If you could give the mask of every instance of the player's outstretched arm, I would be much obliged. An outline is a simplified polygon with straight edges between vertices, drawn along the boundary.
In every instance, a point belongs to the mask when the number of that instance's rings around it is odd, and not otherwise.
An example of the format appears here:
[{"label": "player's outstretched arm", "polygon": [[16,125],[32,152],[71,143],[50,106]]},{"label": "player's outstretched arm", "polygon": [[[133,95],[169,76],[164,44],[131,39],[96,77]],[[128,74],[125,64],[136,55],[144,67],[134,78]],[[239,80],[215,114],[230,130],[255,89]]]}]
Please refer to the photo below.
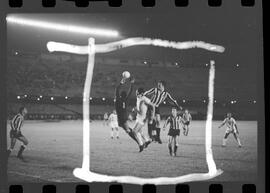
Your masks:
[{"label": "player's outstretched arm", "polygon": [[172,99],[172,97],[167,91],[167,98],[169,99],[169,103],[176,106],[178,108],[182,111],[183,109],[173,97]]}]

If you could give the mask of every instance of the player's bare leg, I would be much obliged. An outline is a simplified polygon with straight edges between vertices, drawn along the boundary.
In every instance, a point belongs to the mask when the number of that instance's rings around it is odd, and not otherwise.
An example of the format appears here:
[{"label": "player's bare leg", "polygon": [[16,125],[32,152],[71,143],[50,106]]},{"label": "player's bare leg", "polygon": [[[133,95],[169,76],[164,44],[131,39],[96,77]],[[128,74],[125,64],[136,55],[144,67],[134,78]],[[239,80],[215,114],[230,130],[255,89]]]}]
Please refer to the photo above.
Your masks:
[{"label": "player's bare leg", "polygon": [[119,131],[118,127],[115,128],[116,132],[116,138],[119,139]]},{"label": "player's bare leg", "polygon": [[115,138],[114,137],[114,130],[112,126],[111,131],[111,139]]},{"label": "player's bare leg", "polygon": [[162,144],[162,142],[160,138],[160,129],[161,131],[160,126],[160,120],[161,122],[160,114],[156,114],[155,118],[156,120],[156,130],[157,142],[161,144]]},{"label": "player's bare leg", "polygon": [[242,145],[239,137],[237,134],[238,133],[233,133],[234,137],[236,140],[238,144],[238,148],[239,146],[241,149]]},{"label": "player's bare leg", "polygon": [[29,143],[27,139],[23,136],[22,136],[17,139],[23,143],[20,148],[19,153],[18,151],[17,157],[23,161],[25,161],[24,157],[23,156],[23,152],[26,148],[26,147],[28,144]]},{"label": "player's bare leg", "polygon": [[172,138],[170,135],[168,138],[168,147],[170,156],[172,156]]},{"label": "player's bare leg", "polygon": [[7,151],[7,157],[9,157],[15,146],[17,140],[15,140],[17,139],[12,137],[10,143],[10,147]]},{"label": "player's bare leg", "polygon": [[122,125],[120,125],[131,138],[139,145],[139,143],[135,135],[135,133],[129,126],[127,122],[126,122]]},{"label": "player's bare leg", "polygon": [[138,141],[139,147],[139,152],[143,151],[144,145],[143,138],[142,140],[141,132],[140,134],[143,125],[141,125],[141,124],[137,122],[133,130],[135,135],[136,140]]},{"label": "player's bare leg", "polygon": [[223,140],[222,147],[226,147],[226,145],[227,139],[230,133],[228,132],[226,132],[224,137]]},{"label": "player's bare leg", "polygon": [[184,127],[184,135],[187,136],[189,131],[189,127],[190,126],[186,125]]},{"label": "player's bare leg", "polygon": [[144,148],[147,148],[148,146],[151,142],[151,140],[145,135],[144,134],[141,129],[140,135],[142,136],[142,137],[144,141]]}]

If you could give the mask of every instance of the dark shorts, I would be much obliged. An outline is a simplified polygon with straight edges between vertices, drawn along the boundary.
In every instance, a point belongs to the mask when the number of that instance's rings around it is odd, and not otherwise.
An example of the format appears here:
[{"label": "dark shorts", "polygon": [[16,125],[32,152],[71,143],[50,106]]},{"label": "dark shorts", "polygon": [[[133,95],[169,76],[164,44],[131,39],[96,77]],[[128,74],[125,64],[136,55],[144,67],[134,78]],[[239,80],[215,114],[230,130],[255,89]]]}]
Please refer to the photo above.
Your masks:
[{"label": "dark shorts", "polygon": [[124,125],[128,120],[128,116],[126,115],[119,115],[117,116],[118,120],[118,125],[121,127],[125,126]]},{"label": "dark shorts", "polygon": [[169,129],[168,136],[172,136],[173,137],[181,135],[180,134],[180,130],[178,129]]},{"label": "dark shorts", "polygon": [[[153,108],[149,106],[147,113],[147,117],[151,117],[152,111],[153,113]],[[160,116],[160,112],[159,107],[155,107],[155,115],[159,114]]]},{"label": "dark shorts", "polygon": [[21,131],[10,130],[10,138],[17,138],[24,137],[21,132]]},{"label": "dark shorts", "polygon": [[190,123],[190,121],[187,121],[183,124],[186,125],[188,126]]}]

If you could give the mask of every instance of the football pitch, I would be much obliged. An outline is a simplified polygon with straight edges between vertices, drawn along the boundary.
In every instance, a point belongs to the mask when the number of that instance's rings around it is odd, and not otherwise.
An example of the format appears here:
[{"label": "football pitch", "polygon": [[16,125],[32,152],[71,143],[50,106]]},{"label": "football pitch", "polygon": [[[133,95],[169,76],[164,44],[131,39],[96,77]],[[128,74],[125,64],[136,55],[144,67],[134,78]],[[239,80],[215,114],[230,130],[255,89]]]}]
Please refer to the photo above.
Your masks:
[{"label": "football pitch", "polygon": [[[120,128],[120,139],[110,139],[110,128],[101,121],[93,121],[91,124],[90,150],[91,170],[98,173],[119,176],[124,175],[128,175],[148,178],[161,176],[172,177],[193,173],[207,172],[207,168],[205,152],[205,121],[193,121],[190,126],[189,136],[184,136],[181,130],[180,143],[176,157],[170,157],[168,152],[167,143],[167,131],[161,131],[161,138],[164,144],[152,143],[142,152],[139,154],[137,144],[129,138],[127,134]],[[21,142],[17,142],[14,150],[8,160],[8,177],[10,183],[23,182],[80,182],[81,180],[73,177],[73,169],[82,166],[82,121],[63,121],[55,122],[33,121],[25,121],[23,128],[23,133],[29,140],[29,144],[24,155],[28,162],[25,163],[16,158],[17,151]],[[231,134],[229,137],[226,148],[221,147],[222,139],[226,128],[217,128],[221,121],[213,121],[213,132],[212,145],[214,159],[218,169],[222,169],[225,172],[211,181],[255,181],[257,178],[257,121],[239,121],[237,122],[243,147],[238,149],[237,143]],[[7,134],[10,129],[8,124]],[[148,133],[145,128],[144,133]],[[9,135],[8,137],[8,147],[9,145]]]}]

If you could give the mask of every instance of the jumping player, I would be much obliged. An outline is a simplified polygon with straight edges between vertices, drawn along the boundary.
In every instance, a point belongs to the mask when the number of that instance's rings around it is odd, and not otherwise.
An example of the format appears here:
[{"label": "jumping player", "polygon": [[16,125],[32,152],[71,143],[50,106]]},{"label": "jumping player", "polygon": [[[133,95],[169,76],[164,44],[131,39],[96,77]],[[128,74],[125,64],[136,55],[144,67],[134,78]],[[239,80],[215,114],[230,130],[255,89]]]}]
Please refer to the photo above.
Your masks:
[{"label": "jumping player", "polygon": [[[145,92],[144,95],[148,97],[155,106],[155,121],[156,123],[153,122],[153,119],[148,122],[148,131],[150,138],[154,139],[152,135],[152,130],[155,129],[156,131],[156,137],[158,142],[161,143],[162,143],[161,139],[160,138],[160,116],[159,105],[165,101],[167,99],[169,99],[169,103],[177,107],[181,110],[182,110],[182,107],[178,105],[177,101],[171,97],[171,96],[165,89],[165,82],[163,81],[158,81],[157,86],[157,88],[153,88]],[[153,112],[150,112],[150,114],[153,113]],[[150,110],[152,111],[152,109],[148,109]]]},{"label": "jumping player", "polygon": [[10,147],[7,151],[7,156],[9,157],[15,146],[17,140],[21,141],[22,143],[22,145],[21,145],[18,153],[17,156],[20,160],[25,161],[24,157],[23,156],[23,152],[28,144],[28,141],[26,137],[22,134],[21,129],[23,125],[25,115],[27,114],[27,110],[24,106],[19,109],[19,113],[15,116],[14,117],[10,123],[11,128],[10,133],[10,138],[11,140]]},{"label": "jumping player", "polygon": [[[142,129],[144,126],[146,121],[147,115],[146,117],[147,113],[148,106],[152,106],[153,110],[155,110],[154,105],[155,104],[151,103],[150,99],[144,96],[144,92],[143,88],[139,88],[136,92],[137,99],[136,106],[136,111],[137,113],[136,118],[136,122],[135,126],[133,130],[135,133],[136,138],[139,143],[139,151],[141,152],[145,148],[151,143],[151,141],[147,136],[143,134]],[[154,113],[153,114],[154,116]]]},{"label": "jumping player", "polygon": [[223,142],[222,147],[225,147],[226,145],[227,140],[228,136],[232,133],[234,136],[234,137],[238,143],[238,147],[242,147],[239,136],[239,132],[237,127],[235,119],[233,118],[231,113],[227,113],[227,116],[222,123],[218,128],[220,128],[224,125],[226,124],[227,129],[226,130],[225,135],[223,139]]},{"label": "jumping player", "polygon": [[188,110],[186,109],[182,117],[183,121],[183,133],[186,137],[188,134],[189,130],[189,126],[192,120],[192,117]]},{"label": "jumping player", "polygon": [[116,102],[115,100],[115,105],[118,121],[119,126],[123,128],[132,139],[138,144],[138,142],[136,138],[135,139],[135,134],[128,124],[128,119],[127,106],[128,100],[131,94],[133,89],[133,85],[135,81],[134,79],[131,79],[130,83],[130,87],[128,93],[124,92],[126,91],[121,91],[121,94],[120,91],[120,87],[124,84],[126,80],[123,78],[120,82],[119,86],[118,84],[115,91],[115,96]]},{"label": "jumping player", "polygon": [[117,118],[116,110],[113,110],[113,111],[110,115],[108,119],[110,127],[111,127],[111,139],[115,138],[114,137],[114,130],[116,133],[116,138],[119,139],[118,121]]},{"label": "jumping player", "polygon": [[164,131],[169,123],[170,126],[168,134],[168,142],[169,154],[172,156],[176,156],[177,150],[179,144],[178,143],[178,138],[180,134],[180,127],[183,121],[181,116],[179,115],[177,115],[177,110],[174,106],[172,109],[172,113],[167,119],[163,127],[163,129]]}]

